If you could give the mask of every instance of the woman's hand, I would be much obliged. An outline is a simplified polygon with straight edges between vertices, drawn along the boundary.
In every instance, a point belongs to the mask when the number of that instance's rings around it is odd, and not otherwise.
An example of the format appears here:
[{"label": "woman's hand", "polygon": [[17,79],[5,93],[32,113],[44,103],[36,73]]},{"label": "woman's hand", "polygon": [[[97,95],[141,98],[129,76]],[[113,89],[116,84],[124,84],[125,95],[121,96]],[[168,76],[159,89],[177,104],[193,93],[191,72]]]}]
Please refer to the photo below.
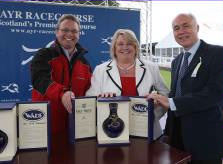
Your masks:
[{"label": "woman's hand", "polygon": [[116,93],[108,92],[104,93],[102,93],[97,96],[99,97],[115,97],[116,95]]}]

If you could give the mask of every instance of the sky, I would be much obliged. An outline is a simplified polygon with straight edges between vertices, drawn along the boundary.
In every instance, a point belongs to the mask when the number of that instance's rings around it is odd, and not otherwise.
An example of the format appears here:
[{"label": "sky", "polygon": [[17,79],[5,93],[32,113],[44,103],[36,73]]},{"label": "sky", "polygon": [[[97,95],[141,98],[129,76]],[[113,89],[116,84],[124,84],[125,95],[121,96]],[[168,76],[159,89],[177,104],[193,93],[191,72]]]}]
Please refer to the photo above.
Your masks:
[{"label": "sky", "polygon": [[[172,21],[174,17],[178,14],[183,12],[190,13],[194,14],[197,19],[198,23],[200,26],[200,34],[204,39],[208,38],[212,42],[223,42],[223,1],[178,1],[152,1],[152,41],[157,42],[161,40],[166,36],[172,31],[171,26]],[[129,5],[134,2],[126,1],[121,1],[121,7],[139,8],[143,8],[145,11],[145,2],[137,2],[138,4],[137,6],[135,2],[133,6]],[[141,42],[144,42],[145,38],[145,35],[141,35]]]}]

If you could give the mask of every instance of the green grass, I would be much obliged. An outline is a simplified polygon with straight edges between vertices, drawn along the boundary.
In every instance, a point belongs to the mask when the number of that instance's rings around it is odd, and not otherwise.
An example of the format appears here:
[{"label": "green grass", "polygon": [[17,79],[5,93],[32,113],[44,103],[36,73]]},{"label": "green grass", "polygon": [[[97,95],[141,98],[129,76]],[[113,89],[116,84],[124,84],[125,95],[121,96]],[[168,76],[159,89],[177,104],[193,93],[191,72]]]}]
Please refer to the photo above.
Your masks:
[{"label": "green grass", "polygon": [[160,72],[163,78],[165,83],[166,83],[167,87],[170,88],[171,79],[171,75],[170,71],[164,70],[160,70]]}]

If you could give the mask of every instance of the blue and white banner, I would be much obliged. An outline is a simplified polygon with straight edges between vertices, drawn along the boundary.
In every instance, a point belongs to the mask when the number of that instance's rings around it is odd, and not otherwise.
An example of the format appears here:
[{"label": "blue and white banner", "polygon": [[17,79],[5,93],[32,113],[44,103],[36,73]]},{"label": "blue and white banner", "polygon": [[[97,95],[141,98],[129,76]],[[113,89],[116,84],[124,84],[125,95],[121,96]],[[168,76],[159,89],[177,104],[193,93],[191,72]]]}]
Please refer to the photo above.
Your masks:
[{"label": "blue and white banner", "polygon": [[63,14],[73,14],[77,16],[81,23],[81,29],[80,44],[89,51],[86,56],[93,69],[98,64],[109,59],[109,46],[111,42],[111,38],[115,31],[120,28],[127,28],[133,30],[138,38],[139,40],[140,32],[140,11],[123,9],[94,7],[86,7],[63,5],[44,3],[16,2],[0,2],[0,59],[0,102],[17,101],[26,101],[31,99],[31,92],[32,88],[30,76],[30,62],[38,49],[49,46],[55,38],[55,28],[58,18]]}]

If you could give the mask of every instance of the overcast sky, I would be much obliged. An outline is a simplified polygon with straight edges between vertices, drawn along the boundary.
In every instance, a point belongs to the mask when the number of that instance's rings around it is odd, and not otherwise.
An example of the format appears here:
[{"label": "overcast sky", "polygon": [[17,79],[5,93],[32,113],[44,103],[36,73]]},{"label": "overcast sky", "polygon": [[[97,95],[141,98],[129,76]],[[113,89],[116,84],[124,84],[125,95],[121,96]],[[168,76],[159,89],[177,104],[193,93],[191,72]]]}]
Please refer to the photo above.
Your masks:
[{"label": "overcast sky", "polygon": [[[211,35],[216,34],[218,34],[216,40],[223,40],[223,1],[152,1],[152,38],[153,42],[158,41],[159,41],[165,37],[168,33],[172,31],[171,27],[171,23],[173,19],[177,14],[182,12],[191,13],[195,15],[199,24],[201,25],[202,31],[209,30],[213,30],[212,31]],[[121,6],[132,7],[136,7],[136,6],[135,2],[134,5],[132,6],[128,4],[132,2],[125,1],[127,2],[122,1],[124,2],[121,2]],[[141,5],[140,4],[137,8],[141,8],[139,6],[143,6]],[[141,4],[145,2],[137,2]],[[202,36],[203,34],[205,32],[202,32]],[[143,38],[140,40],[144,40]],[[209,35],[211,34],[206,34]]]}]

